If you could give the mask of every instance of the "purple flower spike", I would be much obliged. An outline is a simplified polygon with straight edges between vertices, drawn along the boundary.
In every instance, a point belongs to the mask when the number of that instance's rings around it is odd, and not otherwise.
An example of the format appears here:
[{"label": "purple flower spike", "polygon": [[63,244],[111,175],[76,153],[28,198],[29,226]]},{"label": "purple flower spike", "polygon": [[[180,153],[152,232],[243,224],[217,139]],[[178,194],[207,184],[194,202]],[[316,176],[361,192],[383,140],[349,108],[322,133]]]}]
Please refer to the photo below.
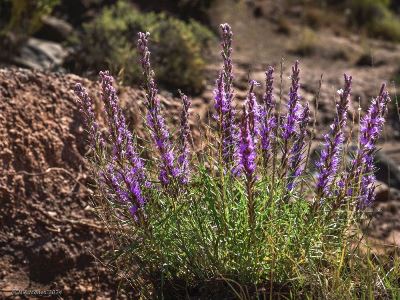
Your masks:
[{"label": "purple flower spike", "polygon": [[161,114],[161,110],[157,87],[154,78],[154,72],[151,67],[150,58],[150,53],[148,47],[148,43],[149,33],[140,33],[138,35],[138,40],[137,45],[141,63],[143,74],[145,78],[146,98],[147,118],[147,124],[152,133],[152,137],[161,157],[159,179],[163,185],[168,185],[173,180],[178,178],[179,170],[174,165],[175,154],[174,154],[170,140],[170,134],[163,117]]},{"label": "purple flower spike", "polygon": [[287,169],[289,153],[289,148],[292,141],[295,135],[297,130],[296,125],[298,122],[299,117],[299,113],[301,109],[301,105],[299,103],[300,98],[299,93],[299,75],[300,71],[299,67],[299,63],[297,60],[292,68],[291,85],[289,94],[288,109],[282,127],[282,137],[283,141],[281,171],[281,179],[287,174]]},{"label": "purple flower spike", "polygon": [[301,99],[298,93],[300,85],[299,84],[299,75],[300,71],[299,67],[299,63],[297,60],[292,68],[292,74],[291,79],[292,81],[289,94],[288,109],[283,126],[283,133],[282,135],[284,140],[288,140],[288,139],[292,138],[296,130],[296,123],[298,119],[298,115],[300,110],[300,106],[299,101]]},{"label": "purple flower spike", "polygon": [[216,102],[216,106],[223,112],[222,118],[219,119],[221,123],[220,127],[222,131],[221,134],[223,158],[227,163],[227,165],[231,165],[236,160],[238,153],[237,145],[238,143],[238,130],[235,121],[236,112],[233,106],[233,97],[234,93],[233,88],[233,76],[232,53],[232,40],[233,34],[231,28],[228,24],[221,24],[220,26],[222,35],[221,36],[222,40],[221,45],[222,48],[221,55],[223,59],[223,68],[220,77],[217,81],[217,86],[216,90],[223,88],[224,93],[224,97],[217,98],[221,101],[220,107],[219,108]]},{"label": "purple flower spike", "polygon": [[104,182],[106,182],[111,190],[116,196],[118,201],[123,204],[129,203],[129,195],[127,191],[125,190],[122,176],[118,169],[117,171],[112,164],[109,164],[106,169],[104,173],[103,171],[103,176]]},{"label": "purple flower spike", "polygon": [[180,120],[180,157],[179,155],[178,160],[180,171],[180,180],[182,184],[188,183],[190,174],[189,165],[190,154],[189,147],[190,128],[188,119],[189,115],[189,109],[191,105],[189,98],[185,95],[181,93],[181,97],[183,105]]},{"label": "purple flower spike", "polygon": [[249,92],[245,103],[246,107],[250,131],[255,143],[260,132],[260,110],[259,105],[256,100],[256,96],[254,92],[253,93],[254,87],[254,86],[258,86],[261,85],[256,81],[251,79],[250,83]]},{"label": "purple flower spike", "polygon": [[[132,141],[132,135],[128,129],[123,115],[118,103],[118,98],[115,90],[112,85],[113,79],[106,70],[106,72],[100,72],[102,91],[102,98],[105,108],[109,130],[109,137],[110,141],[113,146],[112,152],[112,156],[107,166],[99,172],[100,179],[116,197],[116,200],[122,204],[129,204],[137,207],[141,207],[145,204],[145,200],[142,194],[142,185],[147,186],[145,175],[143,162],[137,153],[134,145]],[[98,126],[94,118],[94,114],[92,108],[92,103],[86,91],[81,84],[77,84],[75,88],[75,92],[80,99],[79,103],[81,110],[84,115],[86,125],[89,129],[89,133],[92,143],[92,147],[96,148],[99,144],[101,148],[105,149],[105,143],[98,130]]]},{"label": "purple flower spike", "polygon": [[245,109],[241,125],[240,144],[239,148],[240,158],[240,162],[239,169],[243,170],[247,178],[251,178],[255,170],[256,166],[255,162],[256,158],[254,139],[251,133],[250,127],[249,116]]},{"label": "purple flower spike", "polygon": [[304,151],[305,150],[307,131],[307,127],[310,120],[310,112],[308,102],[304,108],[299,118],[299,133],[291,151],[291,155],[289,163],[289,170],[290,174],[288,178],[288,182],[287,187],[290,192],[295,188],[296,184],[296,179],[302,175],[304,168],[301,164],[302,164]]},{"label": "purple flower spike", "polygon": [[341,159],[341,151],[344,140],[344,135],[343,131],[346,126],[347,117],[349,105],[349,100],[351,92],[352,77],[345,74],[344,76],[345,84],[343,90],[339,90],[340,99],[336,106],[338,110],[333,123],[330,127],[331,129],[329,134],[325,134],[324,137],[325,141],[323,150],[322,150],[320,159],[316,164],[318,173],[317,178],[317,194],[321,197],[331,194],[332,184],[337,173]]},{"label": "purple flower spike", "polygon": [[[255,174],[256,168],[256,150],[254,132],[252,132],[250,115],[248,109],[248,104],[243,110],[243,115],[240,130],[239,158],[238,164],[234,169],[234,174],[238,175],[244,173],[245,177],[247,194],[248,222],[252,231],[256,223],[255,216],[254,186],[256,178]],[[252,86],[255,83],[251,83]]]},{"label": "purple flower spike", "polygon": [[376,148],[376,143],[383,128],[384,122],[385,121],[384,116],[387,110],[387,106],[390,100],[389,93],[385,90],[386,86],[383,84],[379,96],[375,99],[373,99],[367,114],[362,118],[360,126],[360,138],[359,142],[360,146],[357,156],[354,162],[355,168],[355,174],[353,178],[357,179],[361,177],[361,182],[359,208],[364,208],[370,206],[374,199],[375,195],[375,181],[373,159]]},{"label": "purple flower spike", "polygon": [[267,69],[266,73],[265,71],[266,79],[266,86],[265,93],[263,97],[263,103],[266,111],[271,109],[274,108],[275,104],[273,92],[273,88],[274,76],[273,78],[274,68],[271,66],[270,65]]},{"label": "purple flower spike", "polygon": [[104,103],[109,127],[109,134],[113,142],[113,148],[114,160],[118,160],[123,165],[124,160],[129,161],[131,166],[134,170],[134,172],[139,180],[144,184],[146,184],[145,174],[143,161],[139,156],[133,143],[132,135],[127,126],[126,121],[118,102],[119,102],[115,88],[113,86],[113,77],[109,75],[108,71],[100,72],[102,92],[101,96]]},{"label": "purple flower spike", "polygon": [[277,124],[277,120],[274,114],[275,103],[273,95],[273,74],[274,70],[273,67],[269,67],[265,73],[266,75],[266,88],[265,93],[263,97],[263,105],[261,113],[261,143],[264,165],[265,169],[271,156],[271,145],[274,140],[275,136],[275,129]]},{"label": "purple flower spike", "polygon": [[244,170],[247,176],[251,175],[253,172],[248,172],[250,169],[246,167],[247,157],[250,157],[250,162],[252,158],[252,155],[248,155],[243,152],[246,147],[250,147],[254,153],[255,158],[255,148],[257,143],[257,139],[260,131],[260,108],[258,102],[257,104],[255,93],[253,92],[254,86],[258,86],[260,84],[252,79],[249,83],[249,92],[243,110],[242,125],[241,123],[240,131],[239,152],[235,160],[235,165],[233,169],[233,174],[237,176],[241,175]]},{"label": "purple flower spike", "polygon": [[[108,139],[112,148],[111,157],[105,157],[108,162],[106,166],[100,166],[99,176],[102,183],[104,183],[111,193],[115,195],[115,199],[122,204],[136,205],[137,207],[141,207],[146,203],[142,193],[142,186],[148,186],[145,176],[144,165],[136,150],[131,133],[128,129],[125,118],[119,105],[116,91],[113,86],[113,79],[106,70],[106,72],[100,72],[101,84],[102,91],[101,96],[104,103],[109,131]],[[97,129],[97,125],[94,121],[94,115],[92,111],[86,91],[78,84],[75,90],[80,99],[88,119],[88,124],[93,123]],[[92,128],[92,134],[97,134]],[[101,163],[104,161],[100,161],[96,163]],[[104,154],[109,155],[106,151]]]},{"label": "purple flower spike", "polygon": [[233,120],[231,120],[233,113],[233,109],[229,104],[226,97],[225,86],[223,72],[221,72],[216,82],[216,86],[214,90],[214,98],[215,102],[214,106],[217,113],[214,117],[217,120],[220,133],[222,152],[222,156],[224,160],[229,164],[235,156],[236,150],[236,128]]},{"label": "purple flower spike", "polygon": [[215,102],[214,106],[217,113],[215,117],[215,119],[219,120],[226,116],[227,112],[229,111],[229,107],[227,106],[227,102],[225,92],[225,87],[222,73],[220,73],[216,82],[216,86],[214,90],[214,96]]},{"label": "purple flower spike", "polygon": [[95,119],[95,116],[93,110],[93,103],[86,90],[80,83],[77,83],[74,90],[76,95],[78,96],[78,101],[79,111],[83,114],[84,118],[84,123],[88,131],[90,142],[91,147],[95,149],[98,145],[100,148],[104,148],[105,142],[100,132],[98,124]]},{"label": "purple flower spike", "polygon": [[387,111],[387,106],[390,101],[390,98],[385,86],[387,85],[383,84],[378,97],[373,99],[367,113],[362,119],[360,123],[359,146],[355,159],[352,160],[350,169],[344,181],[340,182],[341,189],[336,203],[336,207],[340,205],[345,196],[352,197],[359,197],[357,205],[359,209],[363,209],[371,205],[374,200],[375,194],[375,181],[373,160],[376,149],[376,144],[383,128],[384,122],[385,121],[384,117]]}]

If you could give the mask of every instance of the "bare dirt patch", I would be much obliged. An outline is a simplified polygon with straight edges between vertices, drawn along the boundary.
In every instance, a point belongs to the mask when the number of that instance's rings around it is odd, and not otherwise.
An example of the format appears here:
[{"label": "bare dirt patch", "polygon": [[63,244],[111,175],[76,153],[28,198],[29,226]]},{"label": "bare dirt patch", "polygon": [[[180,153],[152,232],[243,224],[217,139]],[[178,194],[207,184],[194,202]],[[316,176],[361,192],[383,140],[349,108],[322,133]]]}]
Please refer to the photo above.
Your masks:
[{"label": "bare dirt patch", "polygon": [[[90,182],[86,163],[84,157],[86,149],[85,143],[86,137],[82,127],[82,120],[75,104],[75,97],[72,91],[73,85],[82,79],[76,76],[64,76],[56,74],[47,74],[19,69],[3,70],[0,73],[0,195],[1,202],[0,229],[0,289],[5,291],[15,289],[61,289],[64,297],[116,297],[118,288],[119,278],[95,260],[94,256],[99,257],[111,248],[107,233],[96,217],[90,205]],[[85,81],[86,86],[94,87],[93,83]],[[2,297],[10,294],[4,291]]]}]

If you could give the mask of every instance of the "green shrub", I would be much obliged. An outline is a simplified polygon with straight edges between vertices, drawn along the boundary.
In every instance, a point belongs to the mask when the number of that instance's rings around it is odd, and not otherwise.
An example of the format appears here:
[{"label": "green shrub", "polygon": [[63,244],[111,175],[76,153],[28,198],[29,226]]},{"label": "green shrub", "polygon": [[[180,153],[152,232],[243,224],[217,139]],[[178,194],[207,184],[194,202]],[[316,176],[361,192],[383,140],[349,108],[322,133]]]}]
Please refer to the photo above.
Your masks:
[{"label": "green shrub", "polygon": [[[318,0],[313,1],[299,0],[288,0],[288,4],[295,3],[300,3],[306,6],[304,10],[304,21],[309,25],[314,28],[324,24],[332,23],[336,25],[341,18],[338,14],[347,9],[349,13],[347,19],[349,24],[365,31],[368,35],[393,41],[400,41],[400,19],[395,12],[396,7],[391,0]],[[333,8],[336,14],[333,18],[329,16],[329,11]],[[328,7],[328,10],[323,11],[318,9]]]},{"label": "green shrub", "polygon": [[295,54],[303,56],[307,56],[313,54],[315,51],[317,47],[317,37],[315,33],[311,28],[307,27],[306,27],[302,29],[302,30],[297,41],[297,43],[294,50]]},{"label": "green shrub", "polygon": [[366,29],[369,35],[395,41],[400,41],[400,20],[390,9],[390,0],[350,0],[350,6],[351,12],[350,21],[357,26],[364,26]]},{"label": "green shrub", "polygon": [[31,34],[40,28],[41,22],[41,18],[46,15],[50,14],[54,7],[58,4],[60,0],[33,0],[35,1],[27,0],[11,0],[11,15],[8,24],[5,28],[5,31],[15,31],[21,33],[27,34]]},{"label": "green shrub", "polygon": [[6,50],[10,51],[16,48],[28,37],[39,29],[41,25],[41,21],[43,17],[50,14],[55,6],[59,4],[60,0],[11,0],[0,3],[0,25],[2,29],[0,31],[0,45]]},{"label": "green shrub", "polygon": [[152,31],[152,40],[154,40],[153,57],[159,67],[156,69],[157,77],[162,85],[172,88],[179,87],[194,93],[200,92],[204,86],[204,80],[205,56],[208,44],[213,36],[209,30],[197,22],[192,20],[185,22],[169,16],[163,13],[141,13],[126,3],[121,1],[112,7],[104,9],[100,16],[83,26],[84,32],[82,38],[78,41],[79,49],[75,58],[78,65],[74,66],[75,70],[79,71],[90,69],[98,71],[102,69],[109,69],[121,75],[120,79],[127,83],[137,83],[141,75],[138,65],[138,59],[136,51],[136,36],[139,31]]},{"label": "green shrub", "polygon": [[179,19],[188,20],[191,18],[198,20],[205,23],[209,23],[209,16],[208,12],[215,0],[162,0],[164,1],[156,0],[135,0],[134,2],[147,11],[166,11],[179,18]]},{"label": "green shrub", "polygon": [[381,20],[377,20],[371,24],[369,26],[371,33],[375,36],[383,38],[394,41],[400,41],[400,19],[389,13],[386,13],[382,19]]}]

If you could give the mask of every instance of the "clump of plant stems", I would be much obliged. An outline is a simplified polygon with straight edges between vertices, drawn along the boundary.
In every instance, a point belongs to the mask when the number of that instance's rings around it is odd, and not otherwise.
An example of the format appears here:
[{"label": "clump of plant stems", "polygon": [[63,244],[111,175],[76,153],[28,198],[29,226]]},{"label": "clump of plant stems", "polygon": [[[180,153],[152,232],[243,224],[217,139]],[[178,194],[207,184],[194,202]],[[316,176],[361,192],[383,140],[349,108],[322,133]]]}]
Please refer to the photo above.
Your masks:
[{"label": "clump of plant stems", "polygon": [[115,239],[116,247],[111,260],[124,270],[140,295],[150,297],[155,290],[162,295],[173,294],[176,298],[183,289],[188,296],[194,287],[211,285],[211,296],[220,282],[226,288],[225,294],[245,299],[262,295],[272,298],[322,297],[327,299],[398,296],[399,263],[392,260],[385,261],[361,250],[358,225],[373,202],[375,185],[373,158],[390,97],[384,84],[361,120],[357,152],[351,160],[346,159],[345,148],[351,142],[346,130],[351,98],[352,76],[344,75],[344,87],[339,90],[335,116],[332,124],[324,136],[323,150],[316,164],[316,174],[309,171],[306,161],[310,141],[310,106],[300,95],[300,68],[298,60],[293,66],[286,108],[282,111],[278,110],[274,92],[274,67],[267,67],[264,95],[258,100],[255,91],[261,85],[253,80],[249,82],[249,92],[243,105],[234,106],[232,50],[232,32],[228,23],[221,26],[223,65],[217,77],[214,92],[214,110],[212,124],[205,126],[208,133],[203,141],[204,147],[195,152],[191,143],[190,111],[191,99],[182,93],[182,110],[175,140],[166,121],[151,61],[149,46],[150,33],[139,33],[137,45],[142,70],[146,112],[145,119],[150,138],[138,144],[136,135],[129,131],[121,109],[111,75],[106,71],[100,73],[101,93],[106,119],[106,130],[100,130],[87,92],[79,82],[75,89],[90,141],[90,159],[97,184],[97,209]]}]

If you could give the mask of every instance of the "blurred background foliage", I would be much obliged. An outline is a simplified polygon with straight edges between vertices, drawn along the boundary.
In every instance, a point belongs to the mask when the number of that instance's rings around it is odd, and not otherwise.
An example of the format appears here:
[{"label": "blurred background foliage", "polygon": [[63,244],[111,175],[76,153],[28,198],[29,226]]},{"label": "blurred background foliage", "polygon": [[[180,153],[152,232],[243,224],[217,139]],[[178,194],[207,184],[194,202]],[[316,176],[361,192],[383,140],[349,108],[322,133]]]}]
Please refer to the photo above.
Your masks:
[{"label": "blurred background foliage", "polygon": [[6,32],[10,31],[28,35],[33,33],[41,26],[41,18],[46,15],[50,14],[55,6],[60,3],[60,0],[38,0],[34,1],[30,0],[2,0],[0,8],[0,21],[3,29],[2,32]]},{"label": "blurred background foliage", "polygon": [[59,4],[61,0],[0,0],[0,37],[1,39],[0,46],[5,47],[11,50],[16,47],[17,47],[29,36],[34,33],[40,28],[42,19],[45,16],[51,14],[55,6]]},{"label": "blurred background foliage", "polygon": [[[384,0],[288,0],[292,3],[302,3],[309,7],[305,10],[308,20],[317,26],[321,23],[325,22],[326,14],[325,10],[334,10],[337,16],[344,15],[348,26],[365,31],[369,36],[394,41],[400,41],[400,19],[398,15],[400,6],[400,1]],[[320,9],[321,10],[312,9],[314,8]]]},{"label": "blurred background foliage", "polygon": [[135,0],[134,2],[139,6],[141,10],[146,11],[162,12],[163,11],[167,12],[179,18],[184,20],[188,20],[192,18],[206,24],[209,22],[209,16],[208,11],[212,4],[219,0]]},{"label": "blurred background foliage", "polygon": [[159,82],[169,88],[182,88],[191,93],[200,93],[204,86],[204,72],[206,63],[205,59],[208,49],[208,44],[213,38],[212,32],[198,22],[192,19],[186,21],[180,20],[163,12],[158,13],[154,12],[142,13],[125,1],[119,1],[115,5],[105,8],[98,17],[89,22],[83,24],[83,34],[70,41],[78,50],[72,58],[70,67],[77,72],[82,72],[87,69],[98,71],[109,68],[114,74],[120,74],[120,79],[129,84],[139,82],[141,75],[136,49],[137,32],[142,31],[151,32],[151,47],[154,65]]},{"label": "blurred background foliage", "polygon": [[[210,60],[210,45],[216,45],[216,24],[211,25],[210,16],[216,14],[214,7],[218,0],[0,0],[0,57],[7,57],[20,51],[22,45],[41,28],[42,22],[50,15],[71,24],[73,31],[62,44],[68,51],[68,55],[62,66],[64,70],[88,76],[96,75],[100,69],[110,69],[113,74],[119,74],[119,80],[125,84],[139,85],[140,72],[137,65],[136,38],[138,31],[151,31],[151,46],[153,62],[158,80],[163,88],[175,92],[178,87],[189,93],[198,94],[204,90],[206,75],[205,67]],[[313,55],[318,45],[318,35],[316,31],[324,27],[331,27],[335,32],[348,34],[352,32],[363,36],[398,42],[400,38],[400,1],[388,0],[283,0],[278,4],[285,7],[282,13],[277,13],[275,22],[280,33],[289,35],[295,26],[301,25],[298,44],[292,49],[296,55]],[[293,24],[293,18],[288,16],[290,9],[296,6],[301,7],[302,24]],[[267,0],[230,0],[234,3],[242,1],[252,5],[257,5]],[[347,57],[345,52],[341,57]]]},{"label": "blurred background foliage", "polygon": [[365,26],[368,33],[373,36],[396,41],[400,41],[400,19],[395,15],[391,9],[392,8],[390,0],[352,0],[350,6],[351,12],[351,16],[349,19],[353,25],[357,25],[359,27]]}]

